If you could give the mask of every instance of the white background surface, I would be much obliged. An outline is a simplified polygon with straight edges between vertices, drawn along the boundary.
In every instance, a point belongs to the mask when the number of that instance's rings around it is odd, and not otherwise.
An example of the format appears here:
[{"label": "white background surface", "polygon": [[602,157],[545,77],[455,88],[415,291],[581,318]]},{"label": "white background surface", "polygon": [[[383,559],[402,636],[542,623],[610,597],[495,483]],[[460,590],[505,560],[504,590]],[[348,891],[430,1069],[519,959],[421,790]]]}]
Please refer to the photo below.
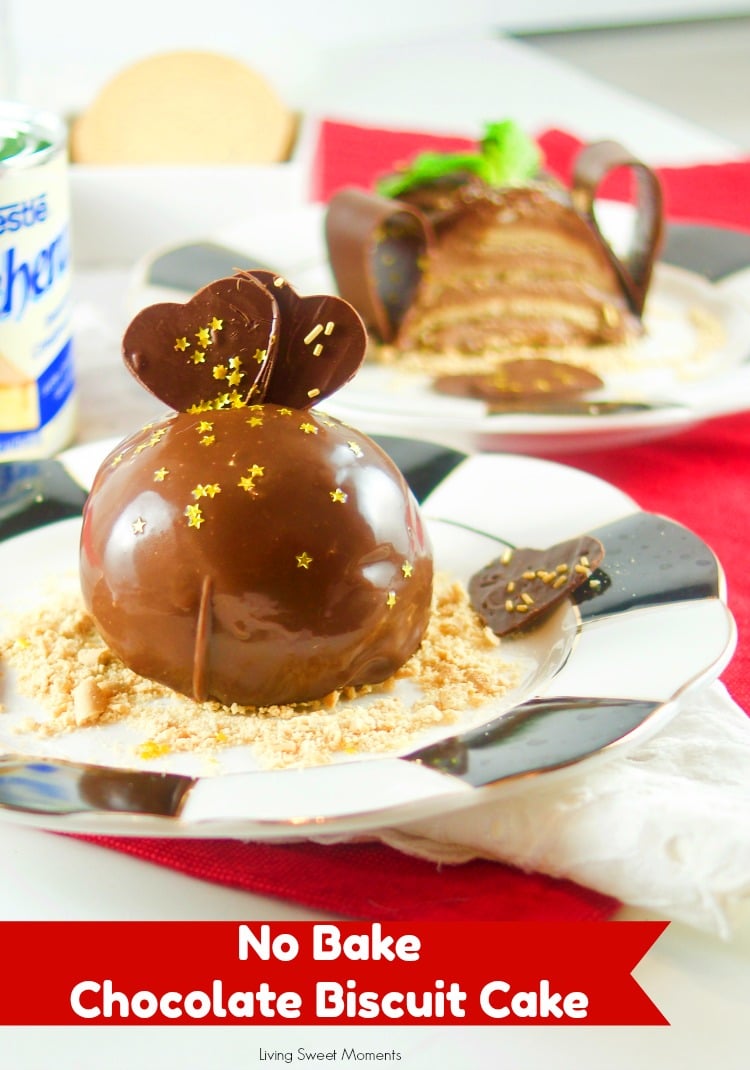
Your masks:
[{"label": "white background surface", "polygon": [[266,72],[294,105],[304,105],[308,76],[324,66],[326,50],[353,42],[387,44],[397,39],[448,40],[475,30],[520,31],[716,16],[750,11],[747,0],[587,0],[539,0],[521,5],[510,0],[385,0],[369,4],[338,0],[284,0],[283,6],[250,0],[212,0],[210,6],[191,0],[178,4],[155,3],[151,0],[133,0],[116,8],[90,0],[1,0],[8,6],[16,56],[15,64],[21,96],[36,103],[56,92],[64,94],[64,105],[78,105],[119,68],[147,54],[173,48],[209,48],[230,53]]}]

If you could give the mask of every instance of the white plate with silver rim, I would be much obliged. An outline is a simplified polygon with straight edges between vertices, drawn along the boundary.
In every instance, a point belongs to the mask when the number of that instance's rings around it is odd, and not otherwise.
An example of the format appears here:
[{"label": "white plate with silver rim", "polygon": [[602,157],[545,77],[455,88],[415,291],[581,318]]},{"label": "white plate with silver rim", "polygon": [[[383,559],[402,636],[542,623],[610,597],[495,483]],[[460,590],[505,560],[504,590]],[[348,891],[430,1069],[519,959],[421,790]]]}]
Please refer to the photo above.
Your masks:
[{"label": "white plate with silver rim", "polygon": [[[672,434],[717,415],[750,409],[750,288],[746,299],[729,280],[716,284],[694,271],[664,263],[657,263],[646,309],[646,336],[631,346],[627,370],[603,370],[604,387],[586,398],[598,402],[625,402],[625,410],[604,412],[601,408],[581,413],[517,413],[489,414],[483,402],[439,394],[431,386],[431,377],[368,361],[352,382],[327,402],[329,412],[369,433],[383,433],[446,443],[463,450],[508,451],[535,454],[627,445]],[[213,237],[201,253],[188,245],[179,256],[176,279],[182,270],[200,272],[200,257],[205,254],[208,276],[263,262],[288,278],[301,294],[336,291],[325,253],[322,206],[312,205],[283,214],[252,218]],[[164,250],[145,259],[134,272],[130,298],[131,311],[161,300],[187,300],[188,292],[154,285],[153,266]],[[616,250],[626,249],[632,213],[627,205],[604,201],[596,211],[602,227]]]},{"label": "white plate with silver rim", "polygon": [[[735,648],[735,627],[725,602],[723,570],[709,549],[688,529],[642,510],[616,488],[583,472],[533,458],[490,454],[468,456],[415,441],[382,439],[416,489],[434,541],[437,566],[464,581],[508,545],[546,547],[583,532],[596,532],[605,545],[603,588],[596,597],[567,599],[538,629],[500,645],[503,657],[521,667],[518,687],[494,703],[462,714],[458,722],[412,739],[403,753],[340,755],[330,764],[283,770],[263,770],[249,748],[231,748],[219,755],[208,776],[203,759],[168,755],[150,760],[137,757],[137,739],[125,721],[109,732],[85,729],[49,739],[17,733],[23,717],[38,710],[15,691],[12,671],[3,678],[0,739],[0,818],[48,828],[96,834],[225,837],[283,840],[357,832],[473,804],[493,793],[522,788],[537,776],[563,775],[566,769],[609,756],[652,733],[676,713],[682,695],[720,674]],[[0,573],[4,576],[3,627],[10,627],[14,612],[34,609],[63,576],[75,580],[79,523],[75,516],[37,527],[46,492],[30,463],[21,474],[28,507],[19,532],[0,542]],[[65,470],[86,486],[112,442],[81,447],[64,454]],[[5,503],[22,499],[5,479]],[[42,482],[47,467],[57,462],[37,465]]]}]

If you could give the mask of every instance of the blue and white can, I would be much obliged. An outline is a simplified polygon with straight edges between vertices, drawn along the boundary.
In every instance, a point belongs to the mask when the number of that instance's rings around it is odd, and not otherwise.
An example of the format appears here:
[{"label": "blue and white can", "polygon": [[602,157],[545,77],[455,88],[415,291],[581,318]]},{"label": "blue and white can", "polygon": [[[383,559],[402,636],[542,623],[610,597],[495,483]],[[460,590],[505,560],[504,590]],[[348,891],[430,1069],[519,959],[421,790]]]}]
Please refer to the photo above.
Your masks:
[{"label": "blue and white can", "polygon": [[75,430],[75,390],[71,314],[70,198],[67,165],[67,139],[65,125],[57,116],[15,104],[0,102],[0,460],[53,455],[69,443]]}]

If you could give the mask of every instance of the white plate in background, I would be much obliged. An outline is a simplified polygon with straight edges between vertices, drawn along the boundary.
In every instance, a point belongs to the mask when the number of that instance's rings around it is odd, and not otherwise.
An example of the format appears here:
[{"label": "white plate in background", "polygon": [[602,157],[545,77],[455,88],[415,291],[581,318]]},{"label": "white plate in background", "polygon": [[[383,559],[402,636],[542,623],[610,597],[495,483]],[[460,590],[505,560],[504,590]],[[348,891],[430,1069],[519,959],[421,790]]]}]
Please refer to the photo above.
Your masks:
[{"label": "white plate in background", "polygon": [[[654,408],[611,414],[488,414],[482,402],[442,395],[431,389],[429,378],[368,361],[353,380],[325,404],[329,412],[369,433],[386,433],[448,444],[462,450],[503,451],[531,453],[567,452],[632,444],[672,434],[717,415],[750,409],[750,277],[746,301],[729,280],[717,285],[693,272],[659,262],[656,266],[646,312],[647,337],[633,344],[633,354],[640,364],[634,370],[602,375],[606,386],[591,398],[642,403]],[[327,261],[323,235],[323,207],[310,205],[283,213],[248,219],[205,240],[239,253],[227,262],[241,269],[243,254],[284,274],[301,294],[336,291]],[[163,300],[186,300],[186,293],[148,284],[150,266],[163,249],[142,260],[134,274],[129,303],[132,314],[145,305]],[[632,214],[629,206],[605,201],[597,210],[603,229],[617,250],[626,247]],[[695,310],[707,312],[724,337],[707,349],[694,319]],[[698,349],[702,352],[699,362],[688,357]]]},{"label": "white plate in background", "polygon": [[[699,569],[711,571],[711,590],[674,577],[682,551],[666,562],[661,532],[650,556],[642,538],[624,539],[625,558],[638,560],[637,574],[656,597],[635,604],[628,590],[624,605],[597,616],[596,599],[577,608],[568,600],[541,628],[524,638],[504,641],[500,653],[523,667],[520,687],[478,711],[463,710],[458,723],[414,738],[402,754],[345,756],[330,765],[267,771],[258,767],[250,748],[227,748],[208,769],[205,757],[170,755],[147,760],[136,756],[143,739],[127,721],[103,728],[83,729],[49,739],[15,732],[25,715],[42,715],[35,703],[16,694],[11,671],[3,682],[0,749],[30,760],[52,758],[196,778],[177,817],[120,811],[91,804],[65,815],[0,807],[0,817],[46,828],[95,834],[228,837],[282,840],[356,832],[476,803],[489,793],[522,786],[539,775],[556,776],[584,761],[602,758],[652,733],[675,713],[682,695],[718,675],[731,656],[736,638],[733,621],[725,603],[723,574],[711,551],[686,529],[679,528]],[[613,486],[575,469],[527,457],[486,454],[464,458],[425,499],[421,508],[435,540],[436,565],[464,581],[500,553],[504,544],[544,547],[611,523],[630,524],[650,517]],[[72,519],[23,533],[0,543],[0,572],[4,577],[4,611],[33,611],[60,581],[76,585],[79,522]],[[413,760],[414,751],[433,744],[470,759],[472,750],[488,758],[487,739],[529,700],[552,700],[562,695],[574,711],[565,731],[573,730],[574,759],[547,721],[521,756],[522,766],[492,782],[462,777],[462,769]],[[603,727],[595,724],[597,698],[650,706],[627,731],[592,746]],[[112,442],[71,450],[68,468],[80,479],[89,479]],[[480,738],[479,747],[464,746],[467,731]],[[615,539],[610,543],[612,575],[617,576]],[[665,582],[679,593],[663,596]],[[498,750],[509,746],[500,738]]]}]

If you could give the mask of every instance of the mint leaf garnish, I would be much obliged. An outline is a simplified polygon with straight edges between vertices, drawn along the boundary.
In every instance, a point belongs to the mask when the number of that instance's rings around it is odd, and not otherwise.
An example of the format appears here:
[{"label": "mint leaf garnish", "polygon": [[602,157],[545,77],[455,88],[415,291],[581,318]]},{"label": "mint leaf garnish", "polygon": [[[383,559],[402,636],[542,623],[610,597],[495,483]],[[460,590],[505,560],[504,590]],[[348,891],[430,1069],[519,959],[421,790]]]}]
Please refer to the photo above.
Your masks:
[{"label": "mint leaf garnish", "polygon": [[396,198],[405,192],[448,176],[464,173],[475,174],[489,185],[495,187],[524,184],[538,172],[542,159],[538,145],[512,119],[487,124],[477,152],[455,153],[424,152],[417,155],[406,168],[377,181],[376,191],[386,197]]}]

